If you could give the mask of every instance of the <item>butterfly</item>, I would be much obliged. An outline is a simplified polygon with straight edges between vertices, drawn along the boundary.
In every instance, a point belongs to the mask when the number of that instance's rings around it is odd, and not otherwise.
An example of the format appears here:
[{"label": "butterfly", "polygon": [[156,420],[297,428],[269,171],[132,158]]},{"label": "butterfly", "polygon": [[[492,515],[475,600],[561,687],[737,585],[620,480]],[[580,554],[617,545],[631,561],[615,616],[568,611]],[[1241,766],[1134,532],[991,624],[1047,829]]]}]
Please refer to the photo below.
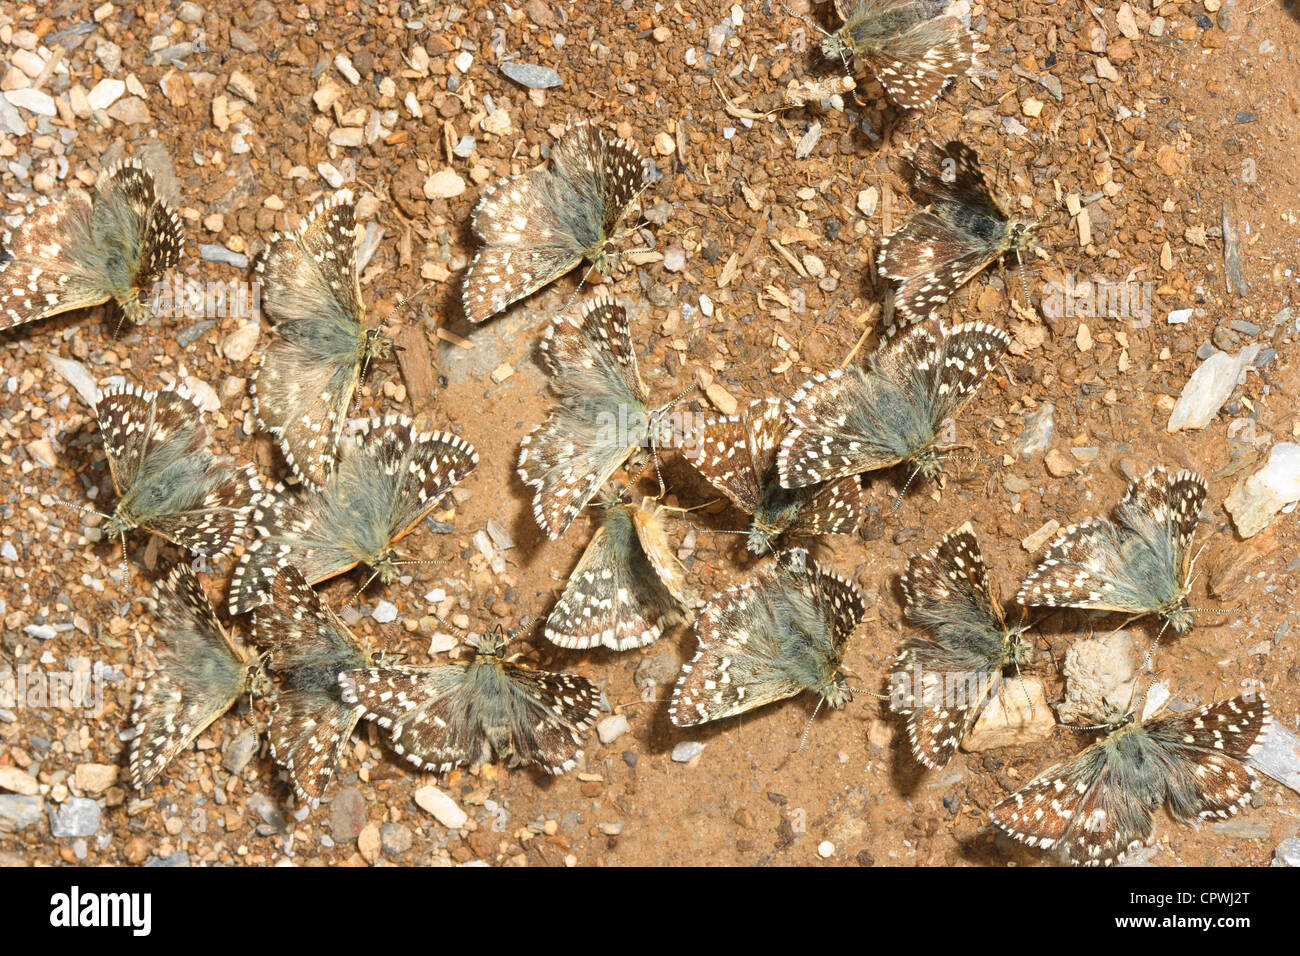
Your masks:
[{"label": "butterfly", "polygon": [[534,490],[533,507],[538,526],[551,538],[557,540],[603,485],[633,452],[647,445],[657,447],[673,441],[672,424],[649,407],[649,393],[641,380],[625,308],[599,293],[586,303],[577,317],[558,316],[547,329],[541,344],[541,355],[560,403],[551,410],[547,420],[522,439],[518,465],[519,478]]},{"label": "butterfly", "polygon": [[1011,341],[1005,332],[979,322],[962,324],[949,329],[936,319],[898,328],[881,343],[865,368],[857,365],[817,375],[795,392],[785,410],[792,424],[782,440],[777,459],[780,484],[787,488],[803,487],[909,461],[926,478],[936,478],[941,468],[937,446],[941,426],[961,409],[1002,356]]},{"label": "butterfly", "polygon": [[186,749],[246,692],[263,693],[262,676],[254,671],[258,656],[235,643],[220,622],[188,562],[177,563],[165,580],[154,585],[156,629],[154,654],[157,664],[137,685],[132,715],[135,732],[129,759],[131,781],[143,793],[173,758]]},{"label": "butterfly", "polygon": [[695,624],[699,647],[692,661],[684,665],[673,694],[668,716],[676,726],[691,726],[732,716],[811,690],[832,707],[840,707],[853,698],[839,669],[845,645],[866,611],[864,599],[848,581],[819,568],[802,548],[778,554],[774,565],[752,581],[715,596],[701,612]]},{"label": "butterfly", "polygon": [[103,529],[108,537],[123,537],[128,530],[140,527],[197,554],[214,558],[227,552],[240,537],[263,494],[262,484],[251,464],[238,470],[229,459],[216,457],[207,447],[208,435],[197,399],[183,386],[153,392],[130,384],[104,391],[95,410],[105,445],[110,472],[119,500]]},{"label": "butterfly", "polygon": [[894,661],[891,682],[891,705],[895,711],[907,715],[907,728],[913,754],[920,763],[934,770],[945,767],[989,700],[999,692],[1005,667],[1017,667],[1029,661],[1032,650],[1019,636],[1023,629],[1007,626],[1000,601],[989,580],[987,567],[969,522],[946,535],[932,550],[912,557],[902,579],[905,616],[930,632],[930,636],[909,638]]},{"label": "butterfly", "polygon": [[264,350],[252,382],[254,410],[262,427],[273,434],[294,474],[306,484],[319,489],[332,471],[350,405],[365,367],[391,353],[392,343],[375,328],[365,328],[355,249],[355,208],[351,191],[343,190],[318,203],[293,233],[273,235],[255,270],[262,289],[262,310],[274,324],[277,338]]},{"label": "butterfly", "polygon": [[339,462],[322,489],[293,493],[281,485],[254,512],[253,521],[257,536],[238,562],[232,581],[229,606],[232,616],[244,613],[268,601],[267,589],[280,568],[293,565],[314,585],[365,563],[384,584],[392,583],[400,575],[393,557],[394,546],[432,511],[447,492],[474,469],[479,455],[469,444],[452,434],[419,432],[407,417],[390,415],[382,420],[374,419],[343,442]]},{"label": "butterfly", "polygon": [[1019,259],[1033,244],[1032,225],[1010,217],[992,193],[973,149],[953,140],[941,149],[930,142],[920,146],[913,161],[918,191],[933,197],[930,206],[912,215],[902,227],[881,241],[877,262],[882,275],[896,281],[894,310],[908,321],[927,318],[959,288],[993,262],[1010,251]]},{"label": "butterfly", "polygon": [[485,243],[465,275],[461,297],[465,314],[474,323],[482,322],[572,270],[586,258],[601,275],[609,275],[622,260],[637,261],[640,253],[619,251],[617,228],[648,183],[646,166],[635,145],[622,139],[612,139],[598,125],[582,122],[573,125],[553,147],[549,166],[503,180],[483,195],[473,212],[472,229]]},{"label": "butterfly", "polygon": [[477,642],[471,659],[427,666],[368,667],[343,671],[338,677],[343,699],[388,731],[395,751],[423,770],[440,774],[467,763],[475,767],[498,758],[512,766],[534,764],[553,776],[571,770],[582,757],[581,742],[600,712],[600,690],[584,677],[529,668],[504,658],[507,637],[499,626]]},{"label": "butterfly", "polygon": [[61,202],[39,205],[18,227],[8,244],[10,260],[0,265],[0,331],[67,311],[99,305],[114,298],[130,321],[138,325],[148,319],[148,296],[167,270],[178,264],[185,239],[177,215],[157,192],[152,174],[132,158],[116,163],[102,175],[93,199],[77,194]]},{"label": "butterfly", "polygon": [[783,534],[813,536],[825,533],[855,534],[864,519],[866,503],[856,475],[823,484],[787,490],[779,483],[776,464],[777,452],[789,426],[780,401],[769,398],[751,403],[742,417],[730,416],[705,423],[684,445],[688,450],[686,458],[698,472],[752,518],[747,545],[749,551],[758,555],[773,549],[773,542]]},{"label": "butterfly", "polygon": [[879,80],[890,100],[906,110],[922,107],[936,100],[948,81],[967,73],[972,65],[975,40],[957,17],[942,15],[949,0],[836,0],[835,7],[844,25],[823,38],[821,48],[824,56],[846,60],[852,55],[855,64],[868,68]]},{"label": "butterfly", "polygon": [[1108,734],[1065,763],[1048,769],[1025,787],[996,804],[989,813],[994,824],[1018,841],[1056,853],[1073,864],[1109,865],[1152,836],[1152,813],[1166,803],[1173,817],[1185,821],[1211,817],[1226,818],[1246,804],[1259,782],[1254,770],[1242,762],[1261,748],[1271,720],[1265,699],[1241,696],[1187,712],[1139,722],[1131,715],[1118,716],[1110,722]]},{"label": "butterfly", "polygon": [[638,505],[623,502],[620,491],[608,486],[600,492],[604,516],[545,624],[545,638],[560,646],[581,649],[603,646],[620,651],[645,646],[657,640],[665,631],[686,619],[683,611],[688,602],[683,575],[658,515],[661,510],[648,498]]},{"label": "butterfly", "polygon": [[268,601],[254,616],[254,638],[269,651],[269,669],[276,680],[271,689],[274,705],[268,729],[273,760],[285,770],[299,799],[314,808],[320,800],[338,762],[341,753],[361,717],[362,708],[343,699],[338,684],[339,673],[369,666],[373,658],[365,642],[356,636],[326,607],[296,566],[284,566],[275,575]]},{"label": "butterfly", "polygon": [[1114,512],[1115,521],[1098,516],[1067,528],[1050,544],[1042,562],[1025,580],[1016,598],[1023,605],[1065,606],[1143,615],[1154,613],[1181,635],[1192,627],[1192,614],[1187,598],[1193,561],[1191,546],[1207,493],[1206,481],[1199,475],[1183,469],[1173,474],[1158,466],[1130,485]]}]

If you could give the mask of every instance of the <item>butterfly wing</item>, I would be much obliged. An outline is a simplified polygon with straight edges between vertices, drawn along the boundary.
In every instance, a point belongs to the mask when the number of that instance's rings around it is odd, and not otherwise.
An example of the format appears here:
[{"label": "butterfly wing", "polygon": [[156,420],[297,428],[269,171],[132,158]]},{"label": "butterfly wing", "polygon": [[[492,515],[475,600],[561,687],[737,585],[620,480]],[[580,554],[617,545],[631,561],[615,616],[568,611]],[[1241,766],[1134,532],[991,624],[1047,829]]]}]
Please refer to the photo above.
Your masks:
[{"label": "butterfly wing", "polygon": [[22,222],[9,242],[10,260],[0,265],[0,331],[59,313],[101,304],[112,296],[94,271],[94,246],[91,229],[91,202],[85,197],[75,195],[61,202],[38,205]]},{"label": "butterfly wing", "polygon": [[177,754],[184,750],[247,690],[249,657],[234,644],[218,620],[193,571],[185,561],[177,564],[164,582],[154,585],[157,667],[150,670],[137,686],[133,709],[134,737],[129,761],[132,783],[143,792]]},{"label": "butterfly wing", "polygon": [[336,511],[364,512],[363,498],[369,498],[381,509],[384,520],[380,525],[387,532],[381,546],[385,549],[408,533],[434,509],[451,488],[473,471],[478,461],[477,452],[466,442],[449,432],[418,432],[409,418],[390,414],[382,420],[374,419],[360,433],[358,439],[359,455],[348,454],[348,470],[335,485],[342,499],[350,503],[334,505]]},{"label": "butterfly wing", "polygon": [[364,308],[360,290],[355,249],[355,208],[351,191],[343,190],[320,202],[293,233],[274,235],[255,272],[262,285],[262,309],[275,326],[278,337],[263,353],[252,386],[255,413],[260,423],[275,437],[294,474],[310,485],[321,487],[332,469],[351,401],[358,384],[364,348]]},{"label": "butterfly wing", "polygon": [[341,672],[338,679],[343,700],[358,707],[365,717],[387,730],[394,750],[416,766],[433,773],[443,773],[466,763],[485,762],[479,728],[474,716],[468,663],[458,662],[424,667],[396,666],[357,669]]},{"label": "butterfly wing", "polygon": [[975,150],[955,139],[941,147],[929,140],[918,147],[911,161],[916,190],[937,200],[957,204],[992,219],[1006,219],[1005,215],[981,166]]},{"label": "butterfly wing", "polygon": [[758,477],[755,472],[745,421],[737,415],[706,422],[691,437],[687,459],[697,472],[747,514],[753,514],[758,506],[761,490]]},{"label": "butterfly wing", "polygon": [[573,207],[569,214],[570,232],[584,250],[613,236],[618,225],[646,185],[645,163],[634,144],[622,139],[611,139],[601,126],[580,122],[571,127],[553,152],[553,167],[565,186],[565,193],[573,197]]},{"label": "butterfly wing", "polygon": [[341,672],[366,667],[371,662],[368,650],[319,599],[301,573],[295,567],[286,567],[276,573],[269,602],[255,617],[254,632],[257,641],[270,650],[270,671],[279,678],[272,691],[275,702],[268,730],[273,758],[287,773],[299,798],[315,808],[363,711],[359,706],[345,702],[341,695],[337,677]]},{"label": "butterfly wing", "polygon": [[786,411],[792,424],[783,439],[777,460],[780,485],[786,488],[803,487],[897,464],[904,456],[891,436],[881,431],[875,409],[882,403],[878,385],[859,367],[850,367],[816,375],[795,392]]},{"label": "butterfly wing", "polygon": [[1172,814],[1179,819],[1223,818],[1233,815],[1248,802],[1259,781],[1255,771],[1243,762],[1260,750],[1272,722],[1267,702],[1261,697],[1249,698],[1239,697],[1211,704],[1198,710],[1146,722],[1144,728],[1159,745],[1168,803]]},{"label": "butterfly wing", "polygon": [[502,662],[500,674],[508,690],[499,695],[504,704],[504,715],[497,715],[490,710],[480,718],[489,729],[501,722],[492,718],[502,716],[509,735],[508,753],[498,752],[500,756],[512,758],[512,762],[536,764],[549,774],[557,775],[571,770],[582,757],[581,740],[594,724],[600,712],[600,691],[592,682],[581,676],[543,670]]},{"label": "butterfly wing", "polygon": [[[621,651],[650,644],[683,619],[678,576],[662,577],[643,548],[632,509],[617,501],[608,506],[602,524],[598,527],[547,620],[544,632],[547,639],[562,647],[585,649],[603,645]],[[671,580],[679,589],[676,593],[667,581]]]},{"label": "butterfly wing", "polygon": [[971,67],[974,50],[973,38],[956,17],[938,17],[915,25],[880,48],[863,50],[860,55],[881,83],[889,99],[902,109],[918,109],[931,103],[938,97],[949,80],[965,74]]},{"label": "butterfly wing", "polygon": [[254,509],[265,492],[260,478],[251,464],[237,469],[226,458],[203,460],[206,471],[193,481],[191,501],[180,505],[176,511],[152,517],[141,525],[196,554],[212,557],[226,554],[242,536],[248,525]]},{"label": "butterfly wing", "polygon": [[1118,504],[1115,513],[1117,522],[1141,538],[1159,565],[1167,569],[1166,575],[1178,589],[1185,587],[1192,557],[1191,548],[1200,514],[1207,496],[1207,488],[1204,478],[1190,470],[1181,470],[1173,474],[1158,466],[1133,483]]},{"label": "butterfly wing", "polygon": [[1097,517],[1067,528],[1050,544],[1042,562],[1024,581],[1017,596],[1017,601],[1026,606],[1076,607],[1098,610],[1149,613],[1155,611],[1159,604],[1148,582],[1134,579],[1127,556],[1126,535],[1107,518]]},{"label": "butterfly wing", "polygon": [[240,615],[272,601],[272,585],[279,570],[292,566],[299,570],[305,579],[314,584],[345,572],[363,560],[354,539],[344,536],[352,525],[331,510],[333,499],[325,497],[329,487],[321,492],[292,490],[280,483],[255,503],[251,519],[256,535],[236,564],[230,587],[229,614]]}]

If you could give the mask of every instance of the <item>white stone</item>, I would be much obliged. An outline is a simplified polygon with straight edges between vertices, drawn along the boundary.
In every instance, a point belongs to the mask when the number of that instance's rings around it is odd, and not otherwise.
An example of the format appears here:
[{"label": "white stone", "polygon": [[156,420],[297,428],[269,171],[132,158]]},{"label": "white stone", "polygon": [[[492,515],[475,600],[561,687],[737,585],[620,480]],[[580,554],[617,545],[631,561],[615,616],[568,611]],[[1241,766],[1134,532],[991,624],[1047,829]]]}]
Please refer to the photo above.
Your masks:
[{"label": "white stone", "polygon": [[429,813],[445,827],[455,830],[462,828],[468,820],[468,816],[449,795],[430,784],[416,790],[413,796],[416,804]]},{"label": "white stone", "polygon": [[250,322],[237,327],[228,334],[222,343],[222,353],[228,360],[240,362],[247,360],[255,349],[260,336],[260,323]]},{"label": "white stone", "polygon": [[1228,495],[1224,505],[1231,515],[1239,533],[1244,538],[1248,538],[1265,529],[1281,509],[1300,500],[1300,444],[1285,442],[1274,446],[1264,467],[1235,487]]},{"label": "white stone", "polygon": [[1240,382],[1244,372],[1251,368],[1261,348],[1258,343],[1243,347],[1235,356],[1218,351],[1205,360],[1191,375],[1173,409],[1166,430],[1171,433],[1184,429],[1203,429],[1209,424]]},{"label": "white stone", "polygon": [[372,613],[372,618],[378,623],[385,624],[390,623],[396,619],[398,615],[398,610],[396,606],[387,600],[381,600],[375,607]]},{"label": "white stone", "polygon": [[817,852],[820,857],[824,859],[828,859],[835,854],[835,847],[833,843],[829,841],[822,841],[817,848]]},{"label": "white stone", "polygon": [[118,100],[126,92],[126,83],[120,79],[106,78],[97,83],[90,91],[87,97],[88,102],[92,110],[102,110],[106,109]]},{"label": "white stone", "polygon": [[1193,310],[1189,308],[1171,311],[1168,316],[1168,324],[1184,324],[1188,322],[1193,314]]},{"label": "white stone", "polygon": [[8,102],[14,106],[36,114],[51,117],[57,115],[57,111],[54,99],[48,94],[40,90],[28,89],[9,90],[4,95]]},{"label": "white stone", "polygon": [[597,724],[597,736],[602,744],[607,745],[612,743],[629,730],[630,725],[625,715],[615,714],[601,719]]}]

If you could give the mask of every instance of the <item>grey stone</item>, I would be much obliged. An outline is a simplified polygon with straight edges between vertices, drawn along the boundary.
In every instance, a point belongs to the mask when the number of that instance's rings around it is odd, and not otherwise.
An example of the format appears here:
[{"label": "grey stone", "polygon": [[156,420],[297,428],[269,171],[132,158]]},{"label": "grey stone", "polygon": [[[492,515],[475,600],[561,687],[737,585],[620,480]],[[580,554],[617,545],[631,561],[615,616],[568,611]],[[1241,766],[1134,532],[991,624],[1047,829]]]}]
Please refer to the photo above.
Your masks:
[{"label": "grey stone", "polygon": [[219,244],[208,243],[200,245],[200,256],[202,260],[225,264],[241,270],[247,268],[248,259],[245,254],[235,252]]},{"label": "grey stone", "polygon": [[1282,842],[1276,847],[1272,864],[1274,866],[1300,867],[1300,838],[1292,837]]},{"label": "grey stone", "polygon": [[563,85],[563,80],[557,72],[552,68],[530,64],[507,61],[501,65],[500,70],[508,78],[522,86],[531,89],[547,89]]},{"label": "grey stone", "polygon": [[1013,442],[1013,451],[1022,458],[1027,458],[1050,447],[1054,426],[1054,405],[1047,403],[1025,417],[1025,424],[1022,431]]},{"label": "grey stone", "polygon": [[1275,720],[1265,737],[1262,748],[1248,761],[1256,768],[1274,780],[1300,793],[1300,738],[1279,722]]},{"label": "grey stone", "polygon": [[1058,717],[1063,724],[1087,725],[1101,723],[1110,710],[1128,708],[1140,662],[1139,650],[1132,636],[1126,631],[1117,631],[1099,638],[1076,641],[1067,652],[1062,670],[1066,677],[1066,696],[1057,709]]},{"label": "grey stone", "polygon": [[245,728],[232,740],[226,746],[222,761],[222,767],[228,772],[235,775],[239,774],[247,765],[258,749],[259,737],[257,731],[252,728]]},{"label": "grey stone", "polygon": [[95,57],[103,67],[106,73],[111,76],[117,73],[122,63],[122,50],[120,46],[110,40],[101,40],[95,50]]},{"label": "grey stone", "polygon": [[187,867],[191,865],[188,852],[184,850],[178,850],[166,857],[150,856],[143,865],[147,868],[154,868]]},{"label": "grey stone", "polygon": [[267,795],[262,793],[252,793],[246,801],[248,807],[258,814],[264,822],[280,831],[284,830],[287,825],[287,820],[283,811],[279,805]]},{"label": "grey stone", "polygon": [[410,829],[402,823],[386,823],[381,828],[380,834],[383,853],[389,857],[397,857],[409,851],[413,843],[413,835]]},{"label": "grey stone", "polygon": [[177,343],[182,349],[186,348],[216,326],[216,320],[209,319],[197,322],[179,331],[176,335]]},{"label": "grey stone", "polygon": [[331,804],[330,815],[331,835],[336,844],[355,840],[365,826],[366,816],[365,798],[357,787],[346,787],[339,790]]},{"label": "grey stone", "polygon": [[69,797],[63,805],[50,813],[51,834],[57,838],[87,837],[95,835],[99,829],[101,813],[100,807],[94,800],[78,797]]},{"label": "grey stone", "polygon": [[0,794],[0,832],[17,832],[38,821],[44,805],[44,799],[39,796],[28,796],[13,794]]},{"label": "grey stone", "polygon": [[1239,816],[1235,816],[1228,819],[1215,822],[1210,825],[1209,829],[1218,834],[1234,838],[1245,839],[1261,839],[1270,837],[1272,832],[1270,825],[1264,821],[1246,819]]},{"label": "grey stone", "polygon": [[696,741],[683,741],[675,745],[672,751],[671,758],[674,762],[682,763],[686,763],[690,761],[700,754],[705,748],[706,744]]}]

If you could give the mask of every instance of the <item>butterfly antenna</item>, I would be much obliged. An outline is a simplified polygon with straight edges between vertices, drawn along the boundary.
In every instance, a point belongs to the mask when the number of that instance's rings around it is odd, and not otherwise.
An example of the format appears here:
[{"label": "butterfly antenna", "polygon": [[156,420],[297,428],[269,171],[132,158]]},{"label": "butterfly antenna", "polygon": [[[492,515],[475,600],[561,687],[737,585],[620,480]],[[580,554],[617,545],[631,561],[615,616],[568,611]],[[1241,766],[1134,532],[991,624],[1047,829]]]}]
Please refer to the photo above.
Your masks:
[{"label": "butterfly antenna", "polygon": [[891,509],[890,516],[896,513],[901,507],[907,493],[917,477],[921,472],[921,468],[917,465],[903,487],[898,496],[894,498],[894,507]]},{"label": "butterfly antenna", "polygon": [[379,570],[374,570],[365,582],[343,606],[346,607],[355,604],[361,595],[379,574]]},{"label": "butterfly antenna", "polygon": [[56,496],[51,496],[51,500],[57,505],[82,513],[94,514],[104,519],[111,519],[111,515],[82,504],[71,502]]},{"label": "butterfly antenna", "polygon": [[812,727],[813,723],[825,700],[820,696],[813,713],[809,718],[807,722],[798,746],[792,756],[796,755],[802,751]]},{"label": "butterfly antenna", "polygon": [[1164,632],[1169,625],[1169,621],[1165,621],[1162,625],[1156,636],[1150,643],[1145,654],[1140,671],[1149,670],[1153,660],[1154,654],[1158,647]]},{"label": "butterfly antenna", "polygon": [[570,298],[565,304],[560,311],[567,312],[582,290],[595,267],[594,262],[585,270],[577,288],[574,291]]},{"label": "butterfly antenna", "polygon": [[778,393],[788,404],[793,404],[793,399],[783,391],[775,381],[773,374],[770,368],[765,366],[764,370],[767,376],[772,389]]},{"label": "butterfly antenna", "polygon": [[437,621],[458,637],[465,641],[469,636],[469,632],[457,626],[443,617],[442,615],[435,611],[433,615]]}]

